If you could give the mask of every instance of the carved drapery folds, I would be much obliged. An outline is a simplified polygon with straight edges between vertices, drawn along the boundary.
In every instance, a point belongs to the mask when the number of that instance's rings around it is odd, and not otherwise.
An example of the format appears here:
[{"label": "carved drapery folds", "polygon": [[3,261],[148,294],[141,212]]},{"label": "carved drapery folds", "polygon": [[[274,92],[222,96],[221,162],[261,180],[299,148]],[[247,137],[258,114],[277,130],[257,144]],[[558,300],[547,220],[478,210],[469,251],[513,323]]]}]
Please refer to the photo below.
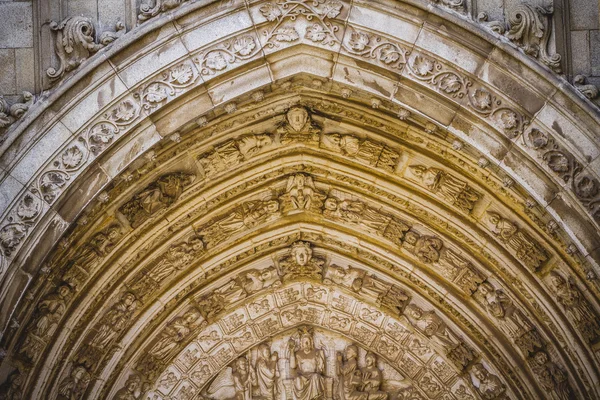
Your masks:
[{"label": "carved drapery folds", "polygon": [[441,196],[444,200],[458,208],[465,213],[470,213],[473,209],[476,203],[483,195],[475,190],[466,182],[440,169],[432,167],[428,167],[423,165],[412,165],[408,167],[415,181],[416,180],[422,185],[433,193]]},{"label": "carved drapery folds", "polygon": [[398,152],[391,149],[387,146],[367,139],[362,140],[355,136],[351,135],[329,134],[325,134],[320,145],[325,148],[342,154],[350,158],[354,158],[361,162],[371,166],[380,168],[393,173],[399,161],[400,155]]},{"label": "carved drapery folds", "polygon": [[546,250],[535,240],[528,234],[521,229],[514,223],[504,218],[497,213],[491,211],[487,213],[489,222],[491,225],[492,232],[522,263],[533,271],[536,271],[543,266],[550,257]]},{"label": "carved drapery folds", "polygon": [[95,28],[93,22],[88,18],[79,16],[65,18],[61,23],[52,22],[49,27],[56,32],[56,39],[55,50],[60,64],[57,70],[53,67],[47,69],[46,74],[52,79],[58,79],[62,77],[67,73],[79,67],[90,56],[114,41],[125,33],[125,26],[122,22],[117,23],[114,32],[105,32],[101,34],[97,41]]},{"label": "carved drapery folds", "polygon": [[141,192],[135,195],[131,200],[120,207],[119,210],[127,219],[132,227],[136,228],[153,215],[163,209],[167,208],[176,202],[187,186],[191,184],[196,177],[191,174],[179,172],[170,174],[164,175],[149,185]]}]

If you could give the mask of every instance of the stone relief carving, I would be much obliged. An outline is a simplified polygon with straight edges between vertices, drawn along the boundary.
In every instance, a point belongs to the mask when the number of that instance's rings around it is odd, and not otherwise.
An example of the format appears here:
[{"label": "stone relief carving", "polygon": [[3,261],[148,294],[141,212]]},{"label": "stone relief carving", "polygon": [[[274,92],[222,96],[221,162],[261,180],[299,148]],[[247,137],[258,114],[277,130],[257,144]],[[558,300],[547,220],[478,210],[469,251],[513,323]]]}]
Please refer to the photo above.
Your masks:
[{"label": "stone relief carving", "polygon": [[481,24],[497,34],[502,35],[512,41],[528,55],[537,59],[555,72],[561,74],[561,69],[560,62],[562,57],[558,54],[551,54],[549,47],[550,38],[552,33],[552,18],[553,10],[552,6],[546,7],[536,6],[525,3],[522,3],[517,5],[510,11],[506,25],[499,21],[488,21],[488,17],[487,13],[483,12],[478,15],[477,19]]},{"label": "stone relief carving", "polygon": [[465,369],[475,358],[475,354],[455,333],[451,331],[439,316],[433,311],[426,311],[414,304],[409,304],[406,309],[405,316],[413,327],[430,339],[434,345],[439,347],[456,366],[461,369]]},{"label": "stone relief carving", "polygon": [[138,20],[138,24],[142,23],[163,13],[167,11],[178,7],[182,4],[187,2],[189,0],[142,0],[137,18]]},{"label": "stone relief carving", "polygon": [[440,169],[432,167],[428,167],[423,165],[410,165],[409,170],[414,178],[416,180],[430,191],[440,196],[448,202],[466,213],[470,213],[473,209],[476,203],[483,195],[475,190],[466,182]]},{"label": "stone relief carving", "polygon": [[586,83],[587,78],[583,75],[578,75],[573,78],[573,84],[576,89],[584,95],[588,99],[592,100],[598,97],[599,91],[595,85]]},{"label": "stone relief carving", "polygon": [[314,122],[311,115],[306,108],[299,106],[294,106],[287,111],[285,119],[280,123],[277,132],[279,133],[281,143],[285,145],[292,142],[296,142],[312,144],[317,144],[319,141],[319,136],[321,132],[321,128]]},{"label": "stone relief carving", "polygon": [[123,388],[119,389],[115,394],[112,400],[140,400],[145,399],[146,394],[150,387],[149,383],[145,382],[142,382],[142,378],[136,374],[132,374],[127,380]]},{"label": "stone relief carving", "polygon": [[[26,237],[29,230],[36,222],[39,218],[43,209],[42,201],[32,193],[28,192],[23,197],[17,204],[16,208],[12,210],[7,218],[7,223],[0,230],[0,249],[2,254],[7,257],[10,257]],[[4,275],[4,266],[2,260],[0,260],[0,274]]]},{"label": "stone relief carving", "polygon": [[400,158],[400,154],[387,146],[367,139],[361,139],[353,135],[325,134],[322,139],[321,146],[330,150],[341,153],[350,158],[354,158],[369,165],[383,169],[389,172],[394,172]]},{"label": "stone relief carving", "polygon": [[222,43],[218,48],[202,53],[194,60],[200,68],[200,72],[204,75],[212,75],[219,71],[226,69],[228,65],[251,59],[262,50],[261,46],[257,44],[253,36],[249,35],[244,35]]},{"label": "stone relief carving", "polygon": [[322,277],[322,268],[326,261],[323,257],[318,256],[314,256],[310,243],[301,241],[293,243],[289,251],[290,256],[286,256],[279,260],[279,266],[282,272],[284,281],[305,279],[321,281]]},{"label": "stone relief carving", "polygon": [[207,248],[213,247],[232,235],[246,229],[250,229],[260,224],[276,219],[281,216],[280,205],[278,200],[252,200],[243,203],[239,206],[235,208],[224,217],[217,220],[200,229],[198,234],[202,237]]},{"label": "stone relief carving", "polygon": [[410,50],[400,44],[389,41],[382,37],[359,30],[353,27],[348,27],[349,34],[346,35],[346,39],[342,44],[343,48],[350,53],[364,58],[376,60],[384,64],[390,68],[398,69],[402,69],[406,63]]},{"label": "stone relief carving", "polygon": [[23,399],[23,391],[22,387],[25,378],[18,369],[9,375],[7,379],[0,387],[0,400],[19,400]]},{"label": "stone relief carving", "polygon": [[536,241],[512,222],[502,217],[498,213],[487,211],[488,219],[492,227],[491,231],[523,264],[535,272],[546,263],[550,257],[546,250]]},{"label": "stone relief carving", "polygon": [[360,201],[340,200],[334,197],[328,197],[323,204],[323,215],[335,221],[341,221],[359,226],[366,230],[390,240],[396,244],[401,245],[405,234],[410,228],[407,224],[398,219],[392,217],[375,209]]},{"label": "stone relief carving", "polygon": [[319,213],[323,206],[323,202],[326,197],[326,195],[320,192],[315,185],[312,176],[304,174],[294,174],[289,177],[286,185],[285,192],[281,197],[284,211],[297,210],[305,210]]},{"label": "stone relief carving", "polygon": [[422,54],[413,53],[407,65],[409,74],[418,80],[428,83],[432,85],[445,94],[455,98],[463,98],[466,94],[470,86],[472,86],[472,82],[467,78],[462,77],[457,73],[447,68],[435,59]]},{"label": "stone relief carving", "polygon": [[574,395],[568,381],[568,377],[562,367],[551,361],[547,353],[542,350],[534,355],[530,361],[531,367],[543,388],[552,393],[560,400],[566,400],[573,399]]},{"label": "stone relief carving", "polygon": [[90,373],[87,368],[81,365],[73,366],[68,376],[67,376],[60,382],[58,390],[57,400],[69,400],[82,398],[92,378]]},{"label": "stone relief carving", "polygon": [[473,296],[498,323],[497,327],[515,342],[526,356],[532,355],[535,351],[544,347],[544,342],[537,330],[531,322],[506,294],[500,289],[495,289],[493,285],[488,282],[483,282]]},{"label": "stone relief carving", "polygon": [[471,368],[472,382],[483,399],[490,400],[504,398],[506,390],[505,386],[496,375],[491,374],[481,363],[477,363]]},{"label": "stone relief carving", "polygon": [[119,210],[127,219],[132,227],[135,228],[139,226],[150,217],[161,210],[167,208],[177,201],[187,186],[191,185],[196,176],[181,172],[177,172],[162,176],[150,184],[141,192],[137,194],[128,202],[122,205]]},{"label": "stone relief carving", "polygon": [[47,69],[46,74],[52,79],[58,79],[62,77],[67,73],[77,68],[90,56],[114,41],[125,33],[125,25],[120,22],[116,24],[115,32],[105,32],[101,34],[97,43],[95,28],[91,20],[85,17],[79,16],[65,18],[61,23],[51,22],[50,27],[56,34],[56,41],[55,48],[60,64],[57,70],[52,67]]},{"label": "stone relief carving", "polygon": [[551,287],[557,300],[564,308],[568,317],[572,320],[577,329],[586,341],[590,344],[596,343],[600,338],[600,321],[589,302],[585,298],[583,294],[569,278],[565,278],[556,271],[551,271],[549,279]]},{"label": "stone relief carving", "polygon": [[590,175],[585,174],[583,166],[568,152],[557,144],[554,138],[541,130],[534,128],[525,134],[523,139],[526,146],[535,150],[539,153],[542,159],[552,171],[560,176],[566,183],[570,182],[570,186],[575,195],[596,221],[600,223],[600,183],[597,179]]},{"label": "stone relief carving", "polygon": [[[34,96],[28,92],[23,92],[21,96],[21,100],[9,105],[9,103],[5,100],[3,96],[0,96],[0,133],[4,133],[7,129],[24,115],[35,100]],[[0,135],[0,144],[4,142],[5,138]]]}]

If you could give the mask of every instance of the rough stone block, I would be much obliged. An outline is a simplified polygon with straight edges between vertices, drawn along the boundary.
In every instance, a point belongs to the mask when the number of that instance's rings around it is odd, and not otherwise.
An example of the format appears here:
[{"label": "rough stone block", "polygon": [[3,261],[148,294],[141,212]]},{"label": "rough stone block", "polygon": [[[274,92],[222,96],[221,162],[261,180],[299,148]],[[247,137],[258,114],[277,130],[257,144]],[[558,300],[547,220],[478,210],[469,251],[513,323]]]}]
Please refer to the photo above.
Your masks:
[{"label": "rough stone block", "polygon": [[575,75],[582,74],[586,76],[591,75],[590,43],[589,31],[571,31],[571,49],[573,73]]},{"label": "rough stone block", "polygon": [[599,29],[599,5],[598,1],[590,0],[569,0],[569,9],[571,29],[574,30]]},{"label": "rough stone block", "polygon": [[15,94],[16,92],[15,51],[12,49],[0,49],[0,95],[4,95]]},{"label": "rough stone block", "polygon": [[33,22],[32,3],[28,2],[14,2],[8,3],[4,2],[0,4],[0,13],[2,16],[2,20],[0,24],[0,48],[10,48],[33,47]]},{"label": "rough stone block", "polygon": [[600,30],[595,30],[590,32],[590,41],[591,57],[592,75],[596,76],[600,76]]},{"label": "rough stone block", "polygon": [[19,93],[23,91],[35,92],[34,62],[34,53],[33,48],[24,48],[20,49],[15,49],[16,86],[16,91]]}]

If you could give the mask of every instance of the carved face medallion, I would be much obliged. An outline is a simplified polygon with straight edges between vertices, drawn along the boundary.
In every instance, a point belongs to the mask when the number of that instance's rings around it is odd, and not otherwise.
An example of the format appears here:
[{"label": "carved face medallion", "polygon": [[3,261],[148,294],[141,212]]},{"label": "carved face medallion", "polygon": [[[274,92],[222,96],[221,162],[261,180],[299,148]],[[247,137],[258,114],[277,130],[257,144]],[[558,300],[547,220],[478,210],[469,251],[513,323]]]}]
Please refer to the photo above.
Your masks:
[{"label": "carved face medallion", "polygon": [[308,120],[308,112],[304,108],[300,107],[294,107],[289,110],[287,114],[287,119],[289,124],[295,131],[299,132],[306,124]]}]

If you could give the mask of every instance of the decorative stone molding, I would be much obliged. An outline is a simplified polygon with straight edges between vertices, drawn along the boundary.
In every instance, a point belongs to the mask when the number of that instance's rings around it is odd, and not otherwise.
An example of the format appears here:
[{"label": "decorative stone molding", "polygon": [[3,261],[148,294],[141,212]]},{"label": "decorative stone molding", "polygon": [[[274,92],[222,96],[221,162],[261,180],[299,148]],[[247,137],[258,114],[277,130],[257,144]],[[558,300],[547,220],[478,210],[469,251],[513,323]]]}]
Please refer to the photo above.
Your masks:
[{"label": "decorative stone molding", "polygon": [[55,50],[60,62],[58,69],[51,67],[47,69],[46,74],[53,80],[61,78],[67,73],[79,67],[90,56],[114,41],[125,33],[125,26],[121,21],[116,24],[114,33],[109,31],[102,33],[97,42],[95,28],[93,22],[88,18],[79,16],[65,18],[60,24],[54,21],[50,24],[50,28],[56,32]]},{"label": "decorative stone molding", "polygon": [[169,10],[174,9],[185,3],[190,0],[143,0],[140,5],[138,17],[138,23],[142,23],[163,13]]},{"label": "decorative stone molding", "polygon": [[4,98],[3,96],[0,96],[0,145],[5,141],[4,134],[9,128],[26,113],[35,100],[34,96],[28,92],[23,92],[21,98],[23,99],[10,105]]}]

